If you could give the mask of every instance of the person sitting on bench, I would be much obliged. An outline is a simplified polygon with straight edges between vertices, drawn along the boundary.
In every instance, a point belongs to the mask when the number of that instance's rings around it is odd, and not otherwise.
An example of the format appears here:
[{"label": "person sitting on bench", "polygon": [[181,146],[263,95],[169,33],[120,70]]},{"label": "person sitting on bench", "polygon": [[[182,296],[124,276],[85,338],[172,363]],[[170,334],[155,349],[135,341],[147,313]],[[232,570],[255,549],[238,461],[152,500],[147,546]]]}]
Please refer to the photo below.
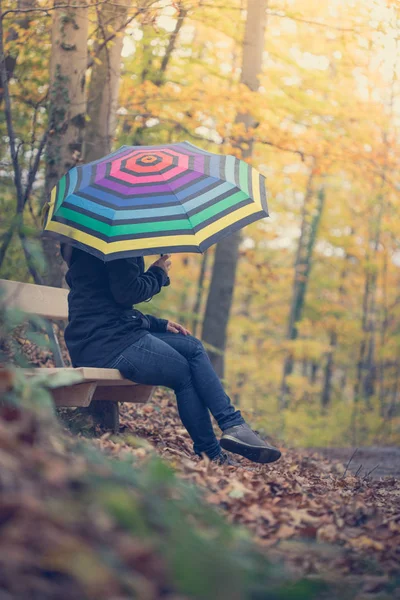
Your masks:
[{"label": "person sitting on bench", "polygon": [[[113,260],[106,263],[90,254],[62,243],[61,249],[62,255],[69,267],[66,278],[70,291],[68,299],[69,309],[69,322],[65,331],[65,339],[73,366],[112,368],[118,369],[125,378],[140,384],[165,386],[172,389],[176,395],[179,415],[194,444],[194,452],[198,455],[206,454],[211,460],[223,464],[234,464],[223,449],[236,453],[258,463],[268,463],[278,460],[281,455],[279,450],[261,439],[245,422],[239,410],[234,408],[219,379],[200,340],[194,337],[181,325],[172,321],[143,314],[132,306],[148,300],[169,284],[170,255],[165,255],[157,260],[145,271],[143,256]],[[219,442],[213,430],[210,413],[215,419],[222,432],[222,437]]]}]

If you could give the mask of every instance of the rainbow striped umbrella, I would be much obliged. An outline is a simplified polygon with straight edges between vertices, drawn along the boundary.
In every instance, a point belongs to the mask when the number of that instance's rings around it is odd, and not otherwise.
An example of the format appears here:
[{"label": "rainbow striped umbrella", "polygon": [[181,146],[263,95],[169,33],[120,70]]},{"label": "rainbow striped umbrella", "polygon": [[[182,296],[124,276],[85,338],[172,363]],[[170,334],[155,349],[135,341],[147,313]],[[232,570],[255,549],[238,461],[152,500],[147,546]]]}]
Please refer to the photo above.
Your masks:
[{"label": "rainbow striped umbrella", "polygon": [[232,156],[223,156],[207,152],[187,142],[154,146],[123,147],[99,160],[71,169],[52,190],[45,223],[45,232],[97,256],[106,261],[130,256],[176,252],[202,252],[225,236],[254,221],[268,216],[266,197],[265,178],[246,163]]}]

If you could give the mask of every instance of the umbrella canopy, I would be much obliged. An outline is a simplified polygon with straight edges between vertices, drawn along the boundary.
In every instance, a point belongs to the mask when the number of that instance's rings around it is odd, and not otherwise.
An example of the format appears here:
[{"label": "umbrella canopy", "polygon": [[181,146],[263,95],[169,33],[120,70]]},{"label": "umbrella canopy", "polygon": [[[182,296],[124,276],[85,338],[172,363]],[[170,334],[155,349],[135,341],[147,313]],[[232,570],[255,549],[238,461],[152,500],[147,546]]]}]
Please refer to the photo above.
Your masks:
[{"label": "umbrella canopy", "polygon": [[266,197],[265,178],[246,163],[232,156],[223,156],[207,152],[187,142],[154,146],[123,147],[102,159],[71,169],[52,190],[45,223],[45,232],[97,256],[106,261],[130,256],[178,252],[202,252],[225,236],[256,220],[268,216]]}]

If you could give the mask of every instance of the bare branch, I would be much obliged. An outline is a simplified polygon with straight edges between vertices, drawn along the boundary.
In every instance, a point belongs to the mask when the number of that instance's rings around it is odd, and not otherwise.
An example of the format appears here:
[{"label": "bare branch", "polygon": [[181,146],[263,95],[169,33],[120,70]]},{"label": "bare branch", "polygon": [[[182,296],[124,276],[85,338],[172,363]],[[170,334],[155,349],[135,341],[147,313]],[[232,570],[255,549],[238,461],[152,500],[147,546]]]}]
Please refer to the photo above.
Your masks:
[{"label": "bare branch", "polygon": [[169,62],[175,48],[176,42],[181,28],[183,24],[188,11],[180,4],[176,23],[175,28],[170,36],[168,46],[164,55],[161,65],[160,70],[159,79],[156,84],[160,85],[167,68]]},{"label": "bare branch", "polygon": [[360,472],[361,473],[363,466],[364,465],[360,464],[358,469],[357,470],[355,474],[355,477],[359,476]]},{"label": "bare branch", "polygon": [[0,248],[0,267],[1,267],[8,249],[9,245],[11,242],[14,234],[15,224],[12,224],[9,229],[5,232],[3,236],[3,240],[2,244]]},{"label": "bare branch", "polygon": [[23,203],[24,203],[24,207],[29,198],[36,175],[39,168],[40,160],[46,144],[50,129],[50,126],[43,135],[36,153],[34,162],[28,174],[28,179],[25,191]]},{"label": "bare branch", "polygon": [[347,464],[344,472],[342,476],[342,479],[344,479],[346,475],[351,462],[353,462],[352,461],[358,450],[358,448],[356,448],[350,458]]},{"label": "bare branch", "polygon": [[[169,118],[163,118],[158,115],[152,113],[146,112],[148,113],[128,113],[122,116],[127,117],[125,116],[141,117],[144,119],[157,119],[161,123],[170,124],[174,126],[176,130],[180,130],[192,138],[201,141],[207,142],[211,144],[215,144],[215,141],[200,135],[196,134],[184,126],[180,121]],[[225,141],[223,138],[222,143]]]},{"label": "bare branch", "polygon": [[66,8],[70,9],[75,8],[77,9],[97,6],[104,3],[108,0],[102,0],[97,3],[89,3],[72,5],[68,4],[61,5],[61,4],[46,8],[39,8],[39,7],[27,9],[11,9],[7,10],[1,14],[0,18],[1,22],[8,14],[23,14],[35,12],[43,13],[47,16],[50,16],[50,12],[56,10]]},{"label": "bare branch", "polygon": [[[104,28],[102,28],[103,32],[103,40],[96,48],[96,54],[100,52],[108,43],[114,39],[119,32],[124,31],[127,26],[144,10],[140,9],[133,15],[124,23],[117,29],[111,34],[107,38],[105,35]],[[91,68],[94,63],[94,58],[90,58],[87,65],[87,68]]]},{"label": "bare branch", "polygon": [[380,465],[381,464],[377,464],[375,467],[368,472],[366,474],[363,479],[363,481],[366,481],[369,477]]},{"label": "bare branch", "polygon": [[260,143],[266,145],[268,145],[283,151],[298,154],[303,162],[305,162],[305,158],[310,156],[312,155],[308,155],[302,151],[296,149],[288,148],[282,146],[278,144],[276,144],[270,141],[259,139],[254,139],[255,144],[256,143]]},{"label": "bare branch", "polygon": [[306,19],[292,15],[287,14],[283,14],[280,12],[276,12],[267,9],[267,13],[269,16],[273,16],[281,18],[287,18],[296,21],[305,23],[310,25],[314,25],[320,27],[331,29],[343,32],[358,32],[358,29],[350,28],[345,28],[337,26],[332,25],[328,23],[324,23],[319,21],[315,21]]},{"label": "bare branch", "polygon": [[22,246],[26,260],[28,268],[36,284],[44,285],[44,280],[35,265],[30,252],[28,245],[26,236],[22,229],[22,221],[18,233]]}]

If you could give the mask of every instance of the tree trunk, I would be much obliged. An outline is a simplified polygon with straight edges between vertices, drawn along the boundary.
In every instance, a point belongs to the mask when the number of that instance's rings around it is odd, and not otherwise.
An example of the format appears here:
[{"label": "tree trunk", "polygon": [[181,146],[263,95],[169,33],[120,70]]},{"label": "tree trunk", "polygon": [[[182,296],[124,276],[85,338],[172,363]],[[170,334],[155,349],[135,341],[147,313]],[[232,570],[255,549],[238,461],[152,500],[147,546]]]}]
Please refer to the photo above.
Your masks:
[{"label": "tree trunk", "polygon": [[[298,319],[298,311],[302,309],[299,304],[298,300],[299,290],[299,282],[302,275],[301,268],[303,268],[302,257],[307,240],[307,223],[309,208],[309,204],[311,200],[313,192],[312,188],[314,173],[311,169],[307,184],[302,210],[302,220],[294,267],[294,273],[292,297],[288,321],[286,339],[293,340],[297,337],[297,329],[295,326]],[[293,372],[293,358],[290,352],[285,357],[284,361],[280,397],[280,403],[281,407],[286,406],[289,389],[287,385],[287,377]],[[311,372],[316,374],[316,370]]]},{"label": "tree trunk", "polygon": [[[47,197],[60,178],[80,160],[86,109],[85,86],[85,76],[87,65],[88,9],[83,3],[84,8],[76,8],[74,0],[57,0],[52,16],[52,51],[50,65],[50,96],[49,119],[51,129],[47,148],[45,189]],[[47,264],[46,281],[49,285],[61,287],[64,274],[63,262],[57,244],[51,239],[46,238],[43,244]]]},{"label": "tree trunk", "polygon": [[176,308],[176,313],[178,321],[185,327],[189,327],[189,316],[191,312],[190,293],[191,282],[189,274],[191,273],[191,257],[189,255],[182,258],[182,286],[175,304]]},{"label": "tree trunk", "polygon": [[[225,238],[217,244],[202,333],[202,339],[207,343],[216,348],[217,352],[210,352],[210,358],[219,377],[224,378],[224,355],[227,339],[227,329],[233,297],[241,236],[239,231]],[[259,86],[258,79],[262,70],[267,4],[267,0],[247,0],[247,15],[243,47],[241,82],[255,92]],[[236,122],[244,124],[246,131],[255,123],[250,113],[237,114]],[[245,139],[247,145],[242,152],[242,159],[249,159],[252,154],[252,141]],[[237,140],[239,146],[245,140]]]},{"label": "tree trunk", "polygon": [[310,383],[315,384],[317,380],[317,378],[319,367],[318,363],[315,361],[313,361],[311,365],[310,382]]},{"label": "tree trunk", "polygon": [[[388,295],[388,250],[385,248],[384,252],[382,274],[382,316],[380,332],[380,347],[381,351],[385,347],[387,339],[387,334],[389,322]],[[380,414],[383,418],[386,413],[385,406],[386,402],[387,392],[385,384],[386,361],[385,357],[381,357],[378,364],[378,383],[379,387],[378,392],[380,410]]]},{"label": "tree trunk", "polygon": [[[165,83],[165,75],[177,43],[180,31],[183,25],[188,11],[183,7],[182,2],[174,6],[177,8],[177,18],[174,29],[170,35],[167,47],[159,68],[154,66],[154,62],[153,47],[150,45],[154,35],[154,28],[147,25],[142,28],[143,33],[142,44],[143,51],[142,70],[140,77],[141,81],[150,81],[159,88]],[[147,129],[148,128],[144,125],[135,129],[132,141],[132,145],[141,145]],[[130,131],[131,125],[126,120],[124,124],[125,131]]]},{"label": "tree trunk", "polygon": [[[312,196],[312,173],[309,179],[303,209],[303,216],[301,232],[295,264],[295,275],[293,285],[293,291],[291,307],[288,321],[287,340],[295,340],[298,334],[297,327],[297,323],[301,320],[305,302],[305,298],[312,264],[312,259],[325,199],[325,191],[322,187],[318,194],[317,202],[312,219],[309,218],[308,204]],[[280,407],[285,408],[288,403],[288,399],[290,392],[290,388],[287,383],[287,379],[293,371],[294,362],[292,354],[290,352],[286,357],[284,363],[280,395]]]},{"label": "tree trunk", "polygon": [[337,343],[337,335],[336,331],[332,331],[330,337],[330,349],[328,353],[324,371],[324,380],[322,392],[321,397],[321,405],[323,410],[328,407],[331,401],[332,379],[334,363],[334,354]]},{"label": "tree trunk", "polygon": [[202,337],[203,341],[215,348],[215,351],[209,349],[209,355],[215,370],[222,379],[224,375],[224,358],[223,353],[226,347],[226,334],[233,297],[237,260],[238,250],[240,239],[239,235],[234,234],[226,238],[216,246],[213,272],[208,295],[202,333]]},{"label": "tree trunk", "polygon": [[[357,367],[357,377],[354,389],[354,394],[358,397],[362,393],[369,407],[370,401],[375,392],[377,373],[377,367],[375,361],[377,314],[376,301],[378,273],[377,267],[372,272],[369,266],[365,276],[362,322],[363,338],[360,343],[359,356]],[[381,235],[381,230],[385,207],[385,202],[382,194],[378,197],[379,205],[378,215],[371,222],[372,229],[368,246],[372,248],[371,254],[368,252],[366,259],[369,264],[371,259],[376,260],[379,250]],[[384,184],[384,178],[382,178],[382,189]]]},{"label": "tree trunk", "polygon": [[196,296],[195,302],[192,313],[193,311],[192,331],[194,336],[196,336],[199,323],[200,319],[200,314],[202,303],[204,288],[204,284],[209,254],[210,253],[206,251],[202,256],[200,271],[198,280]]},{"label": "tree trunk", "polygon": [[[370,296],[369,313],[367,326],[368,338],[365,366],[365,375],[363,385],[364,394],[369,406],[370,400],[375,392],[377,373],[377,366],[375,360],[376,341],[377,315],[376,299],[377,291],[378,269],[371,274],[370,281]],[[374,224],[375,228],[375,232],[373,246],[373,253],[375,260],[379,251],[381,235],[381,229],[385,206],[383,195],[379,197],[379,211],[377,220]],[[384,186],[384,178],[381,185]]]},{"label": "tree trunk", "polygon": [[115,36],[110,42],[104,43],[109,33],[109,28],[115,31],[122,32],[127,21],[127,5],[122,2],[116,5],[106,3],[101,6],[98,17],[100,30],[102,33],[97,46],[102,48],[95,52],[95,59],[92,67],[88,93],[88,104],[87,111],[88,119],[85,130],[84,161],[89,162],[97,160],[111,151],[112,140],[115,133],[119,85],[121,65],[121,55],[123,43],[123,36]]},{"label": "tree trunk", "polygon": [[164,83],[165,73],[171,58],[176,45],[177,39],[179,35],[180,30],[183,24],[188,11],[179,3],[177,19],[175,27],[171,34],[165,54],[162,60],[160,70],[157,75],[154,83],[158,86]]}]

